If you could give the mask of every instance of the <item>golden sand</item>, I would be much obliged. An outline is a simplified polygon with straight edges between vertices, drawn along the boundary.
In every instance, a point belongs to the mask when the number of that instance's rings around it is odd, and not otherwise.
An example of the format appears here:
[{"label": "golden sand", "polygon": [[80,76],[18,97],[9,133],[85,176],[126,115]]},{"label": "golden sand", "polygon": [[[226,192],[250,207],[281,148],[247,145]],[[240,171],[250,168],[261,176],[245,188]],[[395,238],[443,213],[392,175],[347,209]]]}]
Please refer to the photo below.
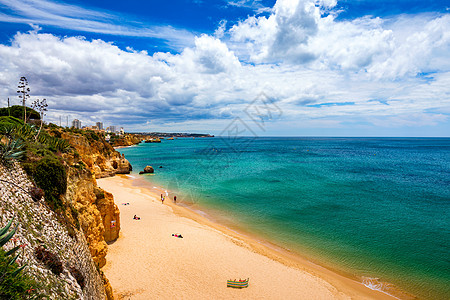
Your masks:
[{"label": "golden sand", "polygon": [[[110,281],[117,299],[395,299],[387,294],[369,289],[358,282],[312,263],[298,256],[268,247],[254,239],[213,222],[187,209],[172,203],[171,199],[166,199],[165,203],[161,204],[159,191],[133,186],[133,179],[126,176],[117,176],[98,180],[98,185],[107,191],[113,193],[115,201],[121,212],[121,233],[119,239],[108,246],[107,263],[103,270]],[[250,278],[248,288],[240,289],[227,288],[227,280]],[[180,233],[184,238],[176,238],[171,235]],[[140,216],[141,220],[133,220],[134,215]],[[131,205],[121,205],[127,202]]]}]

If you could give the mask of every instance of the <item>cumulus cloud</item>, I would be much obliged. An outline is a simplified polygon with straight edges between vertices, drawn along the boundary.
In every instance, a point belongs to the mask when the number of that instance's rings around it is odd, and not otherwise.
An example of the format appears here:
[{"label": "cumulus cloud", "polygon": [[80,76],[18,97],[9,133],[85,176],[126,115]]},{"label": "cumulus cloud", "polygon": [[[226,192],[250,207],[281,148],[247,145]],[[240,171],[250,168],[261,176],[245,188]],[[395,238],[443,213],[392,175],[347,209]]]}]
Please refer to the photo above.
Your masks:
[{"label": "cumulus cloud", "polygon": [[[235,48],[241,58],[256,63],[288,63],[296,65],[314,63],[317,68],[337,68],[344,71],[359,72],[367,72],[376,77],[393,79],[408,75],[414,76],[424,70],[432,71],[440,69],[448,70],[449,37],[450,15],[435,16],[427,15],[401,16],[393,19],[385,20],[368,16],[346,21],[336,21],[336,15],[330,14],[324,17],[322,7],[331,8],[336,5],[336,1],[278,0],[270,16],[250,17],[233,26],[229,31],[230,48]],[[240,45],[245,44],[245,48]]]},{"label": "cumulus cloud", "polygon": [[337,128],[361,124],[377,126],[435,126],[449,121],[450,107],[450,64],[447,58],[450,52],[449,15],[434,16],[430,15],[400,16],[386,20],[368,17],[338,22],[333,14],[323,14],[323,9],[331,9],[336,5],[335,1],[278,0],[269,16],[251,16],[227,30],[225,22],[220,25],[214,36],[204,34],[194,38],[193,45],[176,54],[157,52],[151,55],[144,51],[122,50],[115,45],[101,40],[87,40],[82,37],[60,37],[36,32],[18,33],[8,45],[0,45],[0,91],[2,99],[15,95],[15,87],[20,76],[28,76],[33,96],[49,100],[49,121],[58,122],[59,116],[82,119],[84,125],[100,120],[107,124],[120,124],[131,130],[191,130],[219,132],[235,117],[247,118],[244,112],[262,92],[282,111],[282,119],[266,122],[277,128]]}]

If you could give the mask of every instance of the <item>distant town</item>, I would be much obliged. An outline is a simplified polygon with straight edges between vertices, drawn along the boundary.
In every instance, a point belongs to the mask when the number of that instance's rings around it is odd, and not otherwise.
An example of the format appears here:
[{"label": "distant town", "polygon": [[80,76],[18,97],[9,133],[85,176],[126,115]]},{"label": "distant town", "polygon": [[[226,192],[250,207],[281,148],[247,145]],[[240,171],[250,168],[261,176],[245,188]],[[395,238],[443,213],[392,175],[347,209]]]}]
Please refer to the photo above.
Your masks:
[{"label": "distant town", "polygon": [[[125,131],[123,127],[114,126],[112,125],[104,128],[103,122],[96,122],[96,124],[91,126],[82,126],[81,120],[75,119],[72,122],[72,128],[84,130],[90,130],[106,134],[105,135],[105,140],[109,141],[111,137],[110,134],[124,135]],[[156,137],[167,138],[190,137],[214,137],[214,135],[199,133],[174,133],[152,132],[134,132],[131,134],[144,136],[144,135]]]}]

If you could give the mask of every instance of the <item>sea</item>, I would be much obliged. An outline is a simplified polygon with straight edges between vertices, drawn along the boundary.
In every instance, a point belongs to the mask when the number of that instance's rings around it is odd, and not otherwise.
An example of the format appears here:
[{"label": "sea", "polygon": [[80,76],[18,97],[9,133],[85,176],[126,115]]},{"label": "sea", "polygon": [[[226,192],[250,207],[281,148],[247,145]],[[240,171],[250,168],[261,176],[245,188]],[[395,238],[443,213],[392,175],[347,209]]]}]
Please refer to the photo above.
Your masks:
[{"label": "sea", "polygon": [[[450,138],[355,138],[303,137],[242,137],[232,140],[215,136],[215,138],[178,138],[157,143],[144,143],[119,150],[132,164],[135,176],[143,176],[150,186],[158,186],[171,192],[170,196],[176,195],[178,204],[190,207],[227,225],[245,228],[246,232],[314,261],[355,277],[369,287],[387,292],[398,288],[422,299],[450,299]],[[136,175],[148,165],[154,166],[154,175]]]}]

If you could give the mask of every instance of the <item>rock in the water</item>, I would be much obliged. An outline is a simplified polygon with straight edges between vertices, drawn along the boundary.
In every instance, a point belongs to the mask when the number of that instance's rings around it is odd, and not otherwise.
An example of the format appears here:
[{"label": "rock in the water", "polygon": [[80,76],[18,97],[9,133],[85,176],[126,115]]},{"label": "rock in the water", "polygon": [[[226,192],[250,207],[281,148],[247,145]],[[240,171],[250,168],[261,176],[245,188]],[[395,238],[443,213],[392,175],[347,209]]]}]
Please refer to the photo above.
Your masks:
[{"label": "rock in the water", "polygon": [[154,168],[151,166],[147,166],[143,169],[145,170],[138,173],[140,174],[151,173],[154,173]]}]

